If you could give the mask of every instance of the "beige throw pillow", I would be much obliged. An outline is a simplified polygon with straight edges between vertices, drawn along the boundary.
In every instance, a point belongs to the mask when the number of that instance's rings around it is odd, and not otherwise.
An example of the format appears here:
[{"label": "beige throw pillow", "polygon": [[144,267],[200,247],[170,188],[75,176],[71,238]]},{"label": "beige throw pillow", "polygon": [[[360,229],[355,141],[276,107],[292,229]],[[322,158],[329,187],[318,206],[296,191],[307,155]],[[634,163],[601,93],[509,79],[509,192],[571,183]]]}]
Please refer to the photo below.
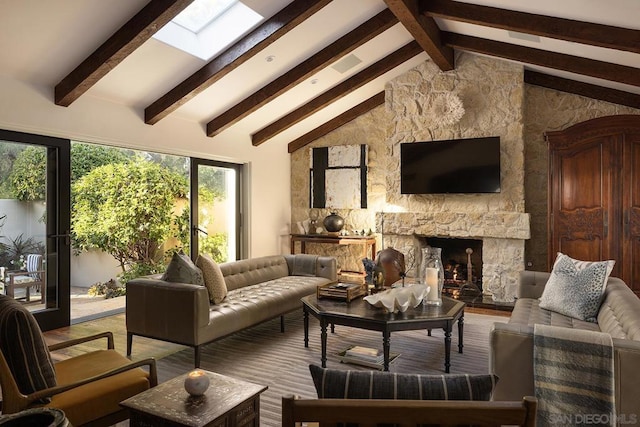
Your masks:
[{"label": "beige throw pillow", "polygon": [[199,255],[196,261],[196,265],[201,269],[204,277],[204,282],[209,294],[210,301],[215,304],[222,302],[227,297],[227,289],[224,277],[217,263],[208,256],[206,255]]}]

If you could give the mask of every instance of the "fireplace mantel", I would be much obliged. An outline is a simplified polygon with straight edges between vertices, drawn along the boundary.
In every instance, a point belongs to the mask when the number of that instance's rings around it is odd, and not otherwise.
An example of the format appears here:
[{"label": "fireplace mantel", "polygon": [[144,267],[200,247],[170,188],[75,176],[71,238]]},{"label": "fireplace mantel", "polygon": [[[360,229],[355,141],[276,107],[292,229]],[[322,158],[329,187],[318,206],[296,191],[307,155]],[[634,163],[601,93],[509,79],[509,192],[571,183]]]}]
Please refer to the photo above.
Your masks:
[{"label": "fireplace mantel", "polygon": [[482,260],[482,274],[483,292],[491,294],[495,301],[513,301],[520,270],[524,270],[524,240],[530,239],[529,215],[525,213],[511,212],[479,212],[475,213],[455,212],[385,212],[376,214],[376,228],[382,232],[385,246],[391,246],[406,254],[413,253],[412,257],[415,261],[417,255],[417,236],[479,239],[483,241]]},{"label": "fireplace mantel", "polygon": [[383,212],[376,215],[377,230],[381,230],[386,235],[421,235],[437,237],[482,238],[515,239],[525,240],[530,238],[529,213],[497,212],[468,213],[460,212],[438,212],[434,213],[424,212]]}]

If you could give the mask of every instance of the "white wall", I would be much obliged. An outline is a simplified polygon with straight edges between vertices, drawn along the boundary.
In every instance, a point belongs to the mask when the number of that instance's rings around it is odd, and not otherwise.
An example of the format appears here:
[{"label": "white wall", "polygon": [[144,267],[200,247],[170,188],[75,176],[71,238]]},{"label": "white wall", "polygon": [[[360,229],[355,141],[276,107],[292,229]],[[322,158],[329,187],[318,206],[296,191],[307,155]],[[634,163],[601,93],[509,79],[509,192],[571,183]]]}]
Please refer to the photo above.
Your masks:
[{"label": "white wall", "polygon": [[242,122],[213,138],[206,137],[203,124],[181,119],[176,112],[152,126],[144,123],[142,109],[136,109],[91,96],[89,92],[81,97],[69,107],[56,106],[53,101],[53,88],[35,86],[5,75],[0,75],[0,128],[5,129],[68,138],[79,141],[99,143],[144,150],[191,156],[248,164],[249,211],[247,220],[249,237],[249,256],[259,256],[280,253],[287,250],[287,245],[283,245],[283,233],[288,233],[291,207],[290,198],[290,163],[286,145],[268,142],[256,148],[251,145],[250,136],[239,128]]},{"label": "white wall", "polygon": [[70,262],[70,285],[73,287],[83,287],[88,288],[99,282],[103,283],[111,279],[116,279],[117,275],[122,272],[117,261],[110,255],[104,252],[91,250],[84,252],[77,256],[72,254]]},{"label": "white wall", "polygon": [[44,214],[46,205],[42,202],[25,202],[13,199],[0,199],[0,217],[7,215],[3,222],[3,226],[0,230],[0,235],[6,238],[4,242],[8,244],[7,239],[14,239],[22,233],[25,240],[31,236],[35,240],[44,244],[46,232],[44,223],[40,221]]}]

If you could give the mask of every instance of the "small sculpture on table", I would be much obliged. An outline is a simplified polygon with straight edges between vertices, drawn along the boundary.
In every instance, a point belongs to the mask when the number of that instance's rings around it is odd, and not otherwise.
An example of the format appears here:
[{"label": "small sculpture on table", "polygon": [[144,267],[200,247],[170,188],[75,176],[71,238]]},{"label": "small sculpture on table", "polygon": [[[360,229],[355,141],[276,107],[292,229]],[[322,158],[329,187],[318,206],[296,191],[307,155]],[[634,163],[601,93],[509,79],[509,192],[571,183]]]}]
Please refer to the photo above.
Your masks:
[{"label": "small sculpture on table", "polygon": [[383,290],[385,286],[385,272],[381,265],[376,264],[373,271],[372,278],[373,289],[377,291]]},{"label": "small sculpture on table", "polygon": [[384,280],[385,282],[384,269],[380,265],[375,263],[372,259],[368,258],[361,259],[362,260],[366,275],[365,278],[365,282],[372,293],[379,291],[384,289]]},{"label": "small sculpture on table", "polygon": [[391,247],[389,247],[377,253],[376,264],[381,266],[384,271],[385,281],[384,286],[389,287],[398,281],[406,275],[404,254],[401,252]]}]

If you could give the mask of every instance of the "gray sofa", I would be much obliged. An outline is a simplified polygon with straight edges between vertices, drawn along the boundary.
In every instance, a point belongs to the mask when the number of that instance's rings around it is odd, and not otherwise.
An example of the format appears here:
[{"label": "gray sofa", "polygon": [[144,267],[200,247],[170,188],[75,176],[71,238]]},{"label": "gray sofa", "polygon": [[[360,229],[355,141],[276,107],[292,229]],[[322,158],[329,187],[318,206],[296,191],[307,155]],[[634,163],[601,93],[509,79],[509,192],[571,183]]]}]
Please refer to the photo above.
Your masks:
[{"label": "gray sofa", "polygon": [[197,368],[200,364],[201,346],[236,332],[276,317],[281,316],[281,331],[284,332],[284,314],[301,308],[300,298],[316,292],[316,286],[337,281],[336,258],[299,254],[295,255],[269,256],[220,264],[228,292],[227,298],[219,304],[211,304],[206,286],[169,282],[160,279],[160,275],[148,276],[128,281],[126,288],[127,355],[131,355],[133,336],[135,335],[162,340],[194,347],[194,363]]},{"label": "gray sofa", "polygon": [[606,332],[612,336],[614,347],[615,397],[617,415],[640,416],[640,300],[621,279],[610,277],[605,290],[604,298],[595,323],[582,321],[540,308],[537,300],[542,294],[550,273],[526,271],[521,274],[515,307],[508,323],[495,323],[490,333],[490,372],[495,374],[500,378],[493,394],[493,400],[509,400],[520,401],[523,396],[534,396],[533,355],[533,324],[542,324]]}]

